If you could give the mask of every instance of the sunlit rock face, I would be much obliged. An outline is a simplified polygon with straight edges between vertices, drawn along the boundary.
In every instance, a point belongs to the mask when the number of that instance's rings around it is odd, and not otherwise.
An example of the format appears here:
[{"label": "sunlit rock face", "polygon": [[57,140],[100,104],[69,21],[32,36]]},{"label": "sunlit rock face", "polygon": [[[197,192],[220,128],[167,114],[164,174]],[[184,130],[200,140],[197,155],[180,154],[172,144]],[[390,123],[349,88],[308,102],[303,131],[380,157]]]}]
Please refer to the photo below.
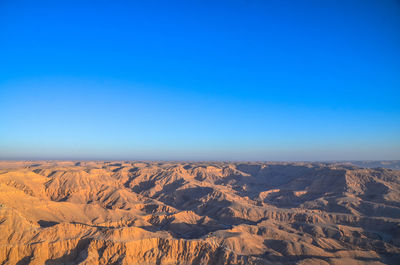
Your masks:
[{"label": "sunlit rock face", "polygon": [[69,161],[59,162],[0,162],[0,264],[7,264],[362,264],[400,264],[400,171],[384,168],[361,168],[351,164],[301,163],[143,162],[124,161],[118,162],[83,162]]}]

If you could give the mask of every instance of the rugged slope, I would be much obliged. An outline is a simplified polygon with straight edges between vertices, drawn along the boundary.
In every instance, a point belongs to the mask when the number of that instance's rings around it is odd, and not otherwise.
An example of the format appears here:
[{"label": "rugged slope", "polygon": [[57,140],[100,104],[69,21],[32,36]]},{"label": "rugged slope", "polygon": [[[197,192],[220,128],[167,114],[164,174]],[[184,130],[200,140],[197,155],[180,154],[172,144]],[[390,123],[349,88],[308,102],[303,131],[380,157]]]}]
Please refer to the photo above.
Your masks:
[{"label": "rugged slope", "polygon": [[39,162],[0,162],[0,263],[5,264],[399,264],[400,257],[400,171],[381,168],[369,169],[360,168],[350,165],[315,163],[226,163],[200,162],[196,163],[174,162],[55,162],[43,161]]}]

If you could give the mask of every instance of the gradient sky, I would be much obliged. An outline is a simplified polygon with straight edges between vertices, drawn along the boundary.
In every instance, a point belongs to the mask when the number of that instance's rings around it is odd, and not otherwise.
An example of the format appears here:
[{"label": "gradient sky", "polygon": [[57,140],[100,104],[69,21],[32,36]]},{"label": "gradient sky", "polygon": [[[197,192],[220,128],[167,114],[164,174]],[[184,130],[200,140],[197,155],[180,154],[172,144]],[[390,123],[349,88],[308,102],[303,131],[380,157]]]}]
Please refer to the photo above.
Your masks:
[{"label": "gradient sky", "polygon": [[359,159],[400,159],[400,1],[376,0],[257,1],[251,0],[229,1],[34,1],[0,0],[0,159],[106,159],[219,160],[336,160]]}]

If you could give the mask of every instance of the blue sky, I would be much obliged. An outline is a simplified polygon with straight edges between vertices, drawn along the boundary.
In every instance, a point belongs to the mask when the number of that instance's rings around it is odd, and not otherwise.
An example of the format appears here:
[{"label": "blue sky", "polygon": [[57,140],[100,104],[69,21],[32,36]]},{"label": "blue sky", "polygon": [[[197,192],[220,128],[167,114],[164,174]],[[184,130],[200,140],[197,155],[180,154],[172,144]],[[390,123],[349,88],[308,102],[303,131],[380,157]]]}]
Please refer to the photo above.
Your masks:
[{"label": "blue sky", "polygon": [[400,159],[400,2],[395,0],[324,1],[107,1],[20,1],[2,0],[0,4],[0,159],[139,159],[184,160],[337,160],[360,159]]}]

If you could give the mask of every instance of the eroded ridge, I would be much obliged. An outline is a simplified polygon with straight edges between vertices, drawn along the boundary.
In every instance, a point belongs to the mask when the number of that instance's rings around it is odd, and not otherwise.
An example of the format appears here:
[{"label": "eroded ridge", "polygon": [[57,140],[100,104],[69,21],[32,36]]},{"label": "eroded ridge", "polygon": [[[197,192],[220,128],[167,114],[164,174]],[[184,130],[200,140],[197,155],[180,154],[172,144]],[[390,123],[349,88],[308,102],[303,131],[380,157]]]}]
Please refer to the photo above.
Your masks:
[{"label": "eroded ridge", "polygon": [[0,163],[0,260],[2,264],[357,264],[400,264],[400,171],[381,168],[370,169],[357,167],[350,164],[306,163],[139,162],[132,161],[108,162],[66,161],[4,162]]}]

